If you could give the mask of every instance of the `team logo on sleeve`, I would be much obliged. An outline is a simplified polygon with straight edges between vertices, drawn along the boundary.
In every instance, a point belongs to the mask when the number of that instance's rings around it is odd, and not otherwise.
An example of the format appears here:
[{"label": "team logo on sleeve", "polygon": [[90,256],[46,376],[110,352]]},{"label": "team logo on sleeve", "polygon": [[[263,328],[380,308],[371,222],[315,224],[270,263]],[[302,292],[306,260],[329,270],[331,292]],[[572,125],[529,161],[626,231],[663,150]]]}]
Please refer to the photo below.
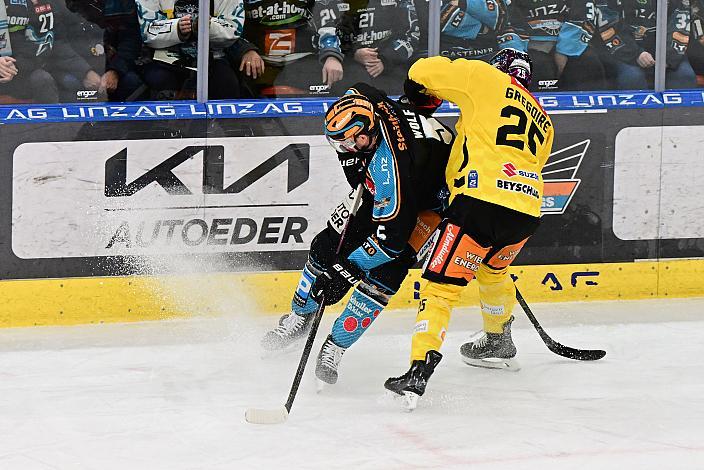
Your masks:
[{"label": "team logo on sleeve", "polygon": [[582,180],[576,178],[576,174],[582,162],[590,143],[589,139],[559,150],[552,153],[542,171],[544,182],[543,196],[541,208],[541,214],[563,214]]}]

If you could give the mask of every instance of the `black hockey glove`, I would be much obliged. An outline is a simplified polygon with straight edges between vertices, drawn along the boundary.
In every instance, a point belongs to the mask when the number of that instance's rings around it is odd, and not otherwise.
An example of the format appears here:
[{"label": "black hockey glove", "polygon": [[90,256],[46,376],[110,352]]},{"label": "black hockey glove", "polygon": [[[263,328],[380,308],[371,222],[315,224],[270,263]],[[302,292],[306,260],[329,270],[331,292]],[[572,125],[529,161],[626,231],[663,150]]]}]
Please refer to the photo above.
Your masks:
[{"label": "black hockey glove", "polygon": [[349,260],[338,257],[330,270],[331,271],[330,275],[335,277],[340,280],[342,280],[352,286],[356,285],[360,281],[366,278],[366,273]]},{"label": "black hockey glove", "polygon": [[427,117],[431,116],[440,106],[442,104],[442,100],[436,97],[423,93],[424,86],[412,80],[407,78],[404,83],[404,89],[405,95],[400,98],[401,103],[411,105],[420,114]]},{"label": "black hockey glove", "polygon": [[347,260],[339,257],[332,264],[332,265],[318,275],[311,289],[311,295],[315,301],[319,301],[324,296],[327,304],[332,304],[336,303],[348,292],[350,288],[366,278],[366,273]]}]

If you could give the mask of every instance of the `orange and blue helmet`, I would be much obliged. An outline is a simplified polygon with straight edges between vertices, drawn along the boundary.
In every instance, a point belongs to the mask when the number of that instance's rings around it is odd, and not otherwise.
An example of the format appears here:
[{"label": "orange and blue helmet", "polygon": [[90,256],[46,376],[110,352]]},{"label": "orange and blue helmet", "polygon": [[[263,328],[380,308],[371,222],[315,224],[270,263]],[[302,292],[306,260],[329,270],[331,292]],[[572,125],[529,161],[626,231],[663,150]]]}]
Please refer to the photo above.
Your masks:
[{"label": "orange and blue helmet", "polygon": [[332,147],[339,153],[352,152],[356,149],[355,144],[355,138],[361,134],[372,136],[378,132],[378,125],[373,103],[363,95],[351,93],[344,96],[334,103],[326,113],[323,128],[325,136]]}]

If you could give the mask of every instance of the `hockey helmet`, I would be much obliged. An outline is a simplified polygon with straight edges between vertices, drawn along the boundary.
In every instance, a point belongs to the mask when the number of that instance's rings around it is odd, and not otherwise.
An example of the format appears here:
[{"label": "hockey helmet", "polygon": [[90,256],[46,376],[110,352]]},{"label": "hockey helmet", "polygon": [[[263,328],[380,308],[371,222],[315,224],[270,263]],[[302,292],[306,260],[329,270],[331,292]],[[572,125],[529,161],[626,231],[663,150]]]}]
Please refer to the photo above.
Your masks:
[{"label": "hockey helmet", "polygon": [[528,54],[519,50],[510,48],[506,48],[501,50],[490,59],[489,63],[496,68],[513,77],[521,83],[526,88],[530,85],[532,78],[532,62]]},{"label": "hockey helmet", "polygon": [[[324,133],[329,143],[338,153],[355,152],[359,151],[355,144],[356,137],[360,135],[375,136],[378,131],[378,125],[373,103],[365,96],[358,94],[347,94],[333,104],[326,114],[324,124]],[[363,149],[367,151],[371,149]]]}]

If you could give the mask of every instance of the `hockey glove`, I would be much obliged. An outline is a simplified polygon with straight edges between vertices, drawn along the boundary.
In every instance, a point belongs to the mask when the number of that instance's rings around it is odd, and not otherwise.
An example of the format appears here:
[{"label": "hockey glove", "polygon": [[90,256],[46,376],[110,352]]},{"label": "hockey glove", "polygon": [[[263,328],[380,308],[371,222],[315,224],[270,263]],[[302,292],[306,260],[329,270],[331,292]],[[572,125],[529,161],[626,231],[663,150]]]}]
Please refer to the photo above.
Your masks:
[{"label": "hockey glove", "polygon": [[427,117],[431,116],[442,104],[442,100],[434,96],[423,93],[425,87],[418,83],[412,80],[407,78],[404,83],[404,89],[405,95],[400,98],[400,102],[410,104],[420,114]]},{"label": "hockey glove", "polygon": [[341,257],[338,257],[329,270],[329,277],[339,282],[343,281],[352,286],[365,279],[366,273],[359,268],[353,263]]},{"label": "hockey glove", "polygon": [[338,256],[326,270],[319,273],[311,288],[311,296],[317,303],[324,296],[327,304],[333,304],[338,302],[348,291],[353,286],[366,278],[366,274],[352,263]]}]

